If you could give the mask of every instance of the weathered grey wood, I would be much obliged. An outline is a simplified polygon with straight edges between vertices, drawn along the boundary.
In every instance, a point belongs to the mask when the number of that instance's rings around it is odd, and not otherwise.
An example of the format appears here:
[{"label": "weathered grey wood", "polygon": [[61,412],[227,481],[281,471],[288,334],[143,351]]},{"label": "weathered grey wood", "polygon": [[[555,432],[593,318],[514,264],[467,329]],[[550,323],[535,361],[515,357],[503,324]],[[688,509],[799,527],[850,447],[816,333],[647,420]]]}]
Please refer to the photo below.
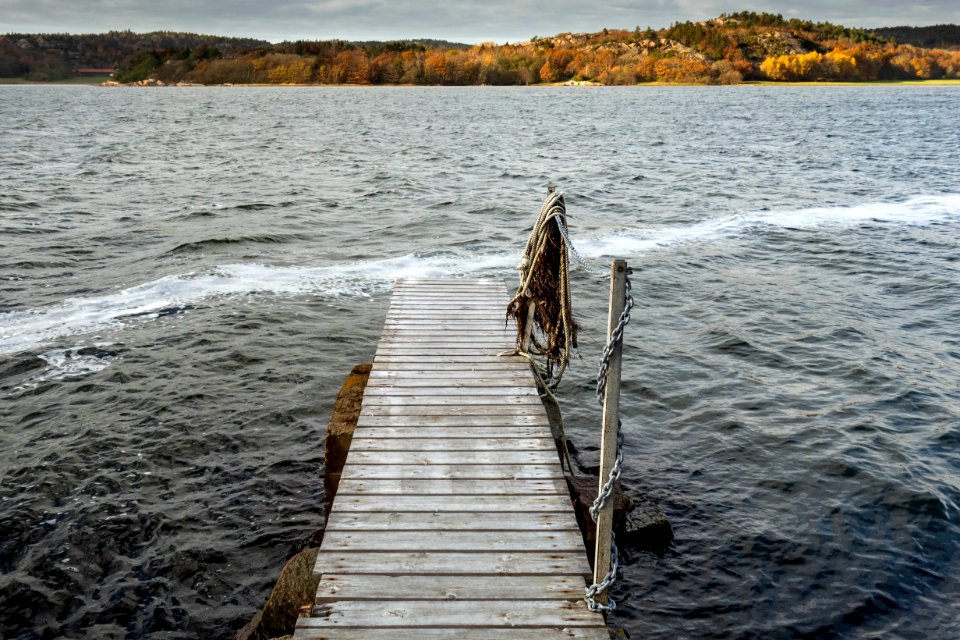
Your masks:
[{"label": "weathered grey wood", "polygon": [[532,415],[525,413],[518,413],[511,415],[415,415],[375,415],[368,413],[361,413],[358,423],[358,427],[373,427],[386,426],[390,427],[413,426],[421,425],[439,427],[460,427],[511,426],[541,426],[549,424],[545,414]]},{"label": "weathered grey wood", "polygon": [[475,372],[506,371],[511,372],[524,371],[530,373],[530,363],[523,359],[505,356],[481,361],[459,361],[455,359],[433,359],[437,361],[412,361],[395,358],[382,358],[374,363],[371,375],[404,376],[406,372],[426,372],[434,374],[446,375],[450,372],[462,371]]},{"label": "weathered grey wood", "polygon": [[[386,387],[394,389],[416,387],[422,388],[437,387],[457,388],[470,387],[487,387],[510,386],[515,387],[529,385],[530,377],[521,371],[516,374],[504,374],[497,378],[487,377],[479,377],[479,371],[470,377],[455,375],[444,377],[409,376],[400,378],[386,378],[382,376],[370,376],[367,383],[367,389]],[[434,371],[435,376],[440,375]]]},{"label": "weathered grey wood", "polygon": [[494,601],[448,600],[435,602],[413,601],[400,601],[388,607],[365,601],[341,601],[317,606],[316,617],[333,626],[355,627],[360,625],[392,627],[414,626],[437,627],[466,626],[487,627],[494,625],[506,627],[541,626],[579,626],[596,627],[596,615],[588,611],[582,603],[561,600],[557,601]]},{"label": "weathered grey wood", "polygon": [[337,496],[367,494],[452,495],[531,495],[544,494],[570,496],[565,482],[561,478],[545,479],[507,479],[485,480],[467,479],[459,480],[397,479],[357,479],[349,478],[342,478],[338,487]]},{"label": "weathered grey wood", "polygon": [[437,348],[426,345],[411,345],[402,347],[398,346],[385,345],[378,348],[375,353],[376,356],[441,356],[450,359],[463,356],[484,357],[508,357],[500,355],[505,350],[495,346],[486,346],[480,345],[469,347],[449,347]]},{"label": "weathered grey wood", "polygon": [[527,362],[513,353],[516,329],[505,322],[506,288],[499,282],[481,279],[455,284],[435,279],[407,279],[398,281],[377,350],[347,462],[344,467],[315,569],[321,578],[314,615],[300,618],[295,638],[431,639],[544,640],[555,638],[607,639],[602,617],[587,610],[581,598],[589,571],[551,431]]},{"label": "weathered grey wood", "polygon": [[461,334],[444,335],[430,332],[411,331],[413,332],[401,332],[382,336],[378,346],[395,346],[399,345],[420,346],[424,344],[451,347],[467,345],[498,349],[508,342],[509,336],[505,335],[479,334],[468,336]]},{"label": "weathered grey wood", "polygon": [[351,452],[376,452],[399,451],[431,452],[436,451],[448,452],[453,451],[502,451],[508,449],[515,451],[541,450],[556,451],[553,438],[507,439],[483,438],[479,435],[473,439],[455,438],[407,438],[385,439],[365,438],[362,433],[356,433],[351,444]]},{"label": "weathered grey wood", "polygon": [[396,575],[400,574],[441,575],[589,575],[590,570],[582,549],[575,552],[528,552],[520,553],[498,552],[481,553],[433,552],[362,553],[342,552],[327,552],[322,548],[318,551],[315,573],[335,573]]},{"label": "weathered grey wood", "polygon": [[544,464],[555,463],[557,456],[555,451],[543,450],[531,450],[527,451],[435,451],[429,452],[397,451],[389,452],[355,451],[349,455],[348,461],[355,464],[419,464],[423,465],[436,464],[446,465],[459,464],[487,464],[491,465],[534,464]]},{"label": "weathered grey wood", "polygon": [[[606,377],[606,383],[603,407],[601,452],[599,486],[601,490],[614,466],[617,448],[619,413],[619,401],[621,370],[621,344],[617,344],[611,352]],[[599,512],[596,519],[596,534],[594,583],[601,583],[610,569],[612,548],[611,543],[613,520],[613,501],[611,498]],[[624,260],[614,260],[611,266],[610,296],[609,301],[607,343],[616,328],[625,305],[625,284],[627,265]],[[603,591],[594,598],[603,605],[608,603],[608,594]]]},{"label": "weathered grey wood", "polygon": [[441,368],[430,363],[412,367],[405,365],[401,368],[388,368],[387,364],[376,366],[370,371],[370,380],[375,381],[379,378],[388,378],[392,380],[407,381],[418,378],[431,379],[484,378],[496,377],[496,379],[519,378],[526,381],[533,379],[529,367],[517,362],[504,364],[509,366],[500,367],[496,362],[492,366],[475,364],[467,365],[454,365],[450,368]]},{"label": "weathered grey wood", "polygon": [[491,385],[485,386],[478,386],[474,385],[469,389],[464,389],[457,386],[448,385],[430,386],[405,386],[401,385],[385,386],[368,386],[364,393],[364,397],[391,396],[407,396],[430,397],[452,396],[465,397],[488,396],[505,396],[509,397],[532,396],[539,397],[536,389],[529,385],[523,386]]},{"label": "weathered grey wood", "polygon": [[[477,531],[495,531],[502,527],[503,514],[499,512],[403,512],[399,511],[387,512],[343,512],[333,509],[326,527],[325,539],[335,531],[375,530],[390,531],[414,530]],[[527,512],[510,514],[509,525],[514,531],[531,530],[566,530],[577,525],[571,509],[566,512]]]},{"label": "weathered grey wood", "polygon": [[501,327],[494,322],[486,322],[479,320],[466,320],[461,324],[446,320],[424,321],[400,319],[402,320],[395,320],[388,318],[382,322],[384,329],[413,329],[419,327],[425,330],[433,330],[450,331],[463,330],[465,333],[471,331],[494,331]]},{"label": "weathered grey wood", "polygon": [[[461,315],[464,310],[457,310],[450,313],[457,313],[460,320],[484,326],[481,330],[473,332],[472,337],[478,337],[481,332],[494,337],[502,338],[510,335],[509,327],[504,328],[502,319],[488,316],[484,317],[473,315]],[[417,322],[417,317],[412,314],[391,314],[384,320],[396,325],[407,325],[402,329],[386,328],[381,335],[381,339],[393,335],[399,334],[410,337],[415,337],[415,331],[424,330],[424,323]],[[460,338],[465,340],[467,335],[466,331],[459,331],[448,329],[435,329],[428,325],[430,334],[445,335],[451,338]],[[422,314],[422,310],[418,310],[417,314]]]},{"label": "weathered grey wood", "polygon": [[489,311],[503,308],[504,312],[501,319],[505,316],[506,300],[501,301],[493,298],[466,298],[453,300],[437,297],[435,298],[405,298],[391,305],[391,309],[406,308],[439,309],[468,309]]},{"label": "weathered grey wood", "polygon": [[360,438],[389,439],[447,438],[471,440],[477,438],[523,439],[532,438],[551,438],[551,433],[548,427],[542,426],[534,426],[528,427],[516,426],[430,427],[421,426],[409,427],[362,427],[358,426],[355,432],[355,437]]},{"label": "weathered grey wood", "polygon": [[[440,628],[418,627],[321,627],[303,626],[296,629],[293,640],[609,640],[610,636],[605,626],[591,627],[541,627],[527,628],[503,627],[452,627]],[[316,619],[300,618],[306,621]]]},{"label": "weathered grey wood", "polygon": [[371,408],[381,406],[427,406],[442,405],[464,408],[468,406],[484,405],[499,406],[525,406],[542,408],[538,395],[514,395],[492,396],[470,395],[438,395],[434,396],[420,395],[372,395],[364,398],[364,405]]},{"label": "weathered grey wood", "polygon": [[324,545],[325,552],[384,552],[448,551],[485,553],[493,551],[522,553],[558,551],[565,552],[583,552],[583,539],[578,529],[555,531],[372,531],[339,532]]},{"label": "weathered grey wood", "polygon": [[[585,583],[581,577],[560,575],[554,576],[436,576],[406,575],[402,576],[331,574],[325,573],[320,580],[317,596],[317,602],[344,600],[520,600],[579,600],[583,598]],[[372,532],[361,532],[357,535],[368,535]],[[483,535],[487,532],[475,533],[471,535]],[[388,536],[391,532],[378,532]],[[579,531],[574,531],[575,535],[579,537]],[[569,532],[555,532],[565,534]]]},{"label": "weathered grey wood", "polygon": [[342,470],[342,479],[538,479],[563,477],[560,468],[554,464],[453,464],[352,464],[348,462]]},{"label": "weathered grey wood", "polygon": [[430,363],[456,365],[458,369],[466,365],[470,366],[484,364],[513,364],[529,366],[528,362],[511,356],[485,355],[474,355],[462,354],[454,355],[447,353],[433,355],[389,354],[375,354],[374,359],[374,364],[418,363],[419,364]]},{"label": "weathered grey wood", "polygon": [[477,496],[473,495],[462,497],[446,495],[439,496],[423,495],[338,495],[334,500],[334,508],[341,511],[364,512],[388,512],[395,511],[428,512],[442,511],[451,512],[491,511],[512,512],[569,512],[571,508],[569,497],[556,495],[500,496]]},{"label": "weathered grey wood", "polygon": [[377,405],[364,403],[361,410],[361,418],[367,416],[472,416],[523,416],[532,415],[537,408],[530,403],[516,404],[486,405],[482,404],[468,405],[446,405],[442,404],[428,405],[418,405],[396,404]]}]

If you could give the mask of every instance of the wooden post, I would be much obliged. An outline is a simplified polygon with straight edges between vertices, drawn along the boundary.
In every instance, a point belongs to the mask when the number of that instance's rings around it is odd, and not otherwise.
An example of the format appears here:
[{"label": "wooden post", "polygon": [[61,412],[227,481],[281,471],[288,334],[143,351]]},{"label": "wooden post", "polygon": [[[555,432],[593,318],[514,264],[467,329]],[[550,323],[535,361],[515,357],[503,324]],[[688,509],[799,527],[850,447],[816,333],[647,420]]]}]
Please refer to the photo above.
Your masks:
[{"label": "wooden post", "polygon": [[528,353],[530,352],[531,341],[534,324],[534,316],[536,308],[535,302],[531,299],[528,303],[527,313],[523,339],[521,347],[523,352]]},{"label": "wooden post", "polygon": [[[599,487],[602,489],[615,463],[617,448],[619,413],[619,401],[621,377],[622,342],[612,350],[607,371],[603,413]],[[613,495],[598,514],[597,521],[594,572],[594,584],[601,582],[609,571],[611,564],[611,538],[613,518]],[[611,267],[611,277],[607,341],[617,326],[625,305],[625,285],[627,266],[626,260],[613,260]],[[595,597],[597,601],[604,605],[608,603],[608,594],[604,592]]]}]

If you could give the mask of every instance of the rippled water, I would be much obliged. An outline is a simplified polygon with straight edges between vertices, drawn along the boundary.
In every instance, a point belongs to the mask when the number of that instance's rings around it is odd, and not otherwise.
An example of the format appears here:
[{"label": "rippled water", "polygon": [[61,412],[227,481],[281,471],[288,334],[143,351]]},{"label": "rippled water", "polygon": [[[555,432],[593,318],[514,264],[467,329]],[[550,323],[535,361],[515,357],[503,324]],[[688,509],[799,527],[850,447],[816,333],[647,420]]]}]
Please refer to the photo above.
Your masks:
[{"label": "rippled water", "polygon": [[[352,365],[372,358],[393,279],[402,275],[485,275],[508,279],[549,181],[565,191],[580,251],[593,260],[623,255],[642,270],[634,277],[639,306],[625,353],[626,485],[659,501],[672,520],[676,539],[664,552],[628,550],[618,594],[624,606],[610,621],[639,637],[879,637],[954,638],[960,636],[960,461],[960,264],[960,91],[952,87],[510,88],[245,88],[122,89],[0,86],[0,637],[227,638],[261,605],[282,562],[321,523],[321,438],[338,386]],[[596,448],[598,415],[589,382],[601,344],[606,290],[577,273],[574,310],[584,326],[580,355],[561,387],[568,430],[579,449]]]}]

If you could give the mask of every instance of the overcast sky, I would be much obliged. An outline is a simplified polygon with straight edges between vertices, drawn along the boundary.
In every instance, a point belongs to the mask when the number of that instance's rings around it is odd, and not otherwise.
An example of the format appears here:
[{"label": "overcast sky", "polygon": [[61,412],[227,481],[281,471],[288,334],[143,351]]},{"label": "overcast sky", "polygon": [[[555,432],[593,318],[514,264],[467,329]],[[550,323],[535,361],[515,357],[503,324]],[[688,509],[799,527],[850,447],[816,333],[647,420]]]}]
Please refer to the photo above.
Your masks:
[{"label": "overcast sky", "polygon": [[863,27],[960,23],[960,0],[935,0],[912,2],[905,0],[799,0],[792,2],[689,0],[621,0],[592,2],[588,0],[486,0],[475,2],[460,0],[207,0],[0,0],[0,32],[56,32],[87,33],[127,29],[138,31],[167,30],[256,37],[272,41],[291,39],[322,39],[373,40],[419,38],[434,38],[474,43],[483,41],[512,42],[569,31],[596,31],[603,28],[664,27],[674,21],[702,20],[742,9],[780,13],[789,18],[796,17]]}]

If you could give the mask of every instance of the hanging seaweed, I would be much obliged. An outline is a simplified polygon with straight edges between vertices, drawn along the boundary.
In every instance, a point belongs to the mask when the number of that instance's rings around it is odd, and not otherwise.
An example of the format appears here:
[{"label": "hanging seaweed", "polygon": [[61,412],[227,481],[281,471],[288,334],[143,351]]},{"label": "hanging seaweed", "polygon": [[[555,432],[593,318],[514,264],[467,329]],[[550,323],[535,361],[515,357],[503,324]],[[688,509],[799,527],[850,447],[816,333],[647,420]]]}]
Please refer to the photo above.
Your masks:
[{"label": "hanging seaweed", "polygon": [[558,222],[566,226],[565,204],[563,195],[551,188],[529,237],[519,265],[519,286],[516,294],[507,307],[507,316],[515,319],[517,326],[517,348],[519,352],[544,357],[547,362],[547,374],[551,387],[555,388],[568,364],[571,350],[576,348],[578,327],[572,316],[572,304],[568,273],[569,268],[567,246]]}]

